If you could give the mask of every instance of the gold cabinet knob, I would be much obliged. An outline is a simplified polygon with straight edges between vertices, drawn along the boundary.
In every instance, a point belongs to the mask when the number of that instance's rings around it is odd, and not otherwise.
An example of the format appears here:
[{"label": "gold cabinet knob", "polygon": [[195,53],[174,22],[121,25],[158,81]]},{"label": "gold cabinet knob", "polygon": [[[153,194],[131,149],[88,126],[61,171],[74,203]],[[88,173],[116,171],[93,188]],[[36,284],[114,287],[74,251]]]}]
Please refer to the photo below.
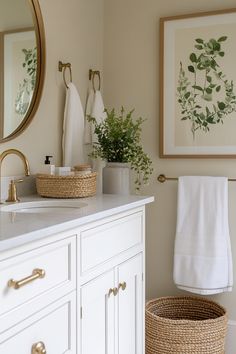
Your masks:
[{"label": "gold cabinet knob", "polygon": [[109,298],[112,293],[115,297],[118,293],[118,288],[116,287],[112,288],[110,288],[108,294],[108,296]]},{"label": "gold cabinet knob", "polygon": [[33,344],[31,352],[31,354],[46,354],[46,350],[45,345],[43,342],[40,342]]},{"label": "gold cabinet knob", "polygon": [[14,289],[18,289],[31,282],[35,280],[40,278],[44,278],[45,276],[45,271],[42,269],[34,269],[31,275],[27,277],[17,281],[12,279],[11,278],[8,282],[8,287],[13,287]]},{"label": "gold cabinet knob", "polygon": [[126,282],[121,282],[123,283],[119,283],[118,290],[121,289],[124,291],[125,290],[127,285]]},{"label": "gold cabinet knob", "polygon": [[108,297],[112,296],[110,295],[113,294],[113,289],[111,287],[108,292]]}]

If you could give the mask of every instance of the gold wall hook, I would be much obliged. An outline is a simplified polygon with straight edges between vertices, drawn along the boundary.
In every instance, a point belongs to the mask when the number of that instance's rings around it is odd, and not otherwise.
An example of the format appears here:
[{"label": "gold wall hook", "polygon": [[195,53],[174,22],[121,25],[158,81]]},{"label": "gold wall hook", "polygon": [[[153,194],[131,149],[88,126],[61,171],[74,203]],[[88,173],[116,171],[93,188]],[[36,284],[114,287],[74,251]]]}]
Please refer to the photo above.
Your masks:
[{"label": "gold wall hook", "polygon": [[96,92],[95,83],[95,78],[97,75],[98,79],[98,90],[102,89],[101,88],[101,76],[100,71],[96,70],[94,70],[90,69],[89,72],[89,80],[92,81],[92,84],[94,92]]},{"label": "gold wall hook", "polygon": [[72,74],[71,63],[67,62],[69,63],[62,63],[62,61],[59,61],[58,64],[58,68],[59,72],[63,72],[63,80],[66,87],[67,89],[68,87],[68,83],[67,85],[66,77],[65,72],[66,74],[66,69],[69,69],[70,77],[70,82],[72,82]]}]

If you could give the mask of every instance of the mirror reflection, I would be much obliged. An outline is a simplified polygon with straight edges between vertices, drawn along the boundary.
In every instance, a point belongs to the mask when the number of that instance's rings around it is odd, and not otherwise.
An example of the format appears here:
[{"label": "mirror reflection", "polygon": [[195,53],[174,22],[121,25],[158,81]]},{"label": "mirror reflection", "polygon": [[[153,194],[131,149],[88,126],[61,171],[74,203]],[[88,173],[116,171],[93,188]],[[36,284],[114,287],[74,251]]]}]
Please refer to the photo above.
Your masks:
[{"label": "mirror reflection", "polygon": [[31,105],[36,85],[37,69],[37,43],[33,17],[30,5],[28,0],[0,0],[0,139],[6,138],[12,134],[22,123],[26,117]]}]

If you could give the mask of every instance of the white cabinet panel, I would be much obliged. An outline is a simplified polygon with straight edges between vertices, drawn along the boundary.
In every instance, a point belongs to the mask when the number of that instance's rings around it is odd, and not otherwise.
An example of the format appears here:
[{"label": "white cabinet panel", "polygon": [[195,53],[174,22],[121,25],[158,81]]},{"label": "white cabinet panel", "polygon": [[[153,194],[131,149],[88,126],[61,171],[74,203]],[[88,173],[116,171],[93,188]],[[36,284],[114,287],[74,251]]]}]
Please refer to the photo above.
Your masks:
[{"label": "white cabinet panel", "polygon": [[[82,293],[81,291],[82,300],[81,304],[82,308],[81,332],[82,334],[82,354],[89,354],[93,353],[100,354],[143,354],[143,315],[144,309],[142,271],[143,261],[141,253],[118,266],[109,272],[98,277],[82,287]],[[109,289],[113,289],[114,292],[108,297]]]},{"label": "white cabinet panel", "polygon": [[52,305],[39,312],[35,315],[4,333],[0,338],[0,354],[30,354],[32,347],[35,343],[42,342],[44,343],[47,354],[76,354],[76,335],[75,331],[76,321],[76,317],[75,292],[70,295],[63,298]]},{"label": "white cabinet panel", "polygon": [[104,262],[138,244],[142,243],[142,212],[138,212],[133,214],[116,220],[81,232],[81,269],[82,273]]},{"label": "white cabinet panel", "polygon": [[[47,245],[5,260],[0,263],[0,305],[0,314],[3,314],[12,309],[29,301],[38,297],[43,294],[45,296],[49,291],[65,286],[64,294],[75,289],[76,283],[76,237],[67,238],[67,239]],[[36,268],[46,271],[44,278],[37,279],[17,289],[8,286],[9,279],[13,279],[19,281],[31,275]],[[61,289],[60,295],[63,296],[63,290]]]},{"label": "white cabinet panel", "polygon": [[[143,353],[143,292],[142,269],[142,255],[140,254],[122,264],[118,268],[118,279],[120,286],[118,294],[118,342],[119,354],[139,354]],[[121,286],[125,289],[123,291]]]},{"label": "white cabinet panel", "polygon": [[114,354],[114,295],[108,296],[110,288],[114,286],[114,271],[109,272],[104,274],[92,281],[82,287],[81,292],[82,320],[81,318],[81,352],[84,354]]}]

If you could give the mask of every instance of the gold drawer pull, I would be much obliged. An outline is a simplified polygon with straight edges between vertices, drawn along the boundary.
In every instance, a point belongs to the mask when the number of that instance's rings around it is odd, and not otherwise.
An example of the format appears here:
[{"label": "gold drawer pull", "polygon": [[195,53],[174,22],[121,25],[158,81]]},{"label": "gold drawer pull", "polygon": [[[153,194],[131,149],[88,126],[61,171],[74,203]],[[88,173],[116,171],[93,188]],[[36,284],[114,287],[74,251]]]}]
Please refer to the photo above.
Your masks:
[{"label": "gold drawer pull", "polygon": [[45,346],[43,342],[39,342],[35,344],[32,347],[31,354],[46,354],[46,350]]},{"label": "gold drawer pull", "polygon": [[39,278],[44,278],[45,276],[45,271],[42,269],[34,269],[31,275],[21,280],[17,281],[10,279],[8,282],[8,287],[13,287],[14,289],[18,289],[31,282]]},{"label": "gold drawer pull", "polygon": [[112,293],[115,297],[118,293],[118,288],[114,287],[116,288],[110,288],[108,294],[108,296],[109,298]]},{"label": "gold drawer pull", "polygon": [[121,288],[123,291],[125,290],[127,285],[126,282],[122,282],[124,283],[119,283],[118,290]]}]

